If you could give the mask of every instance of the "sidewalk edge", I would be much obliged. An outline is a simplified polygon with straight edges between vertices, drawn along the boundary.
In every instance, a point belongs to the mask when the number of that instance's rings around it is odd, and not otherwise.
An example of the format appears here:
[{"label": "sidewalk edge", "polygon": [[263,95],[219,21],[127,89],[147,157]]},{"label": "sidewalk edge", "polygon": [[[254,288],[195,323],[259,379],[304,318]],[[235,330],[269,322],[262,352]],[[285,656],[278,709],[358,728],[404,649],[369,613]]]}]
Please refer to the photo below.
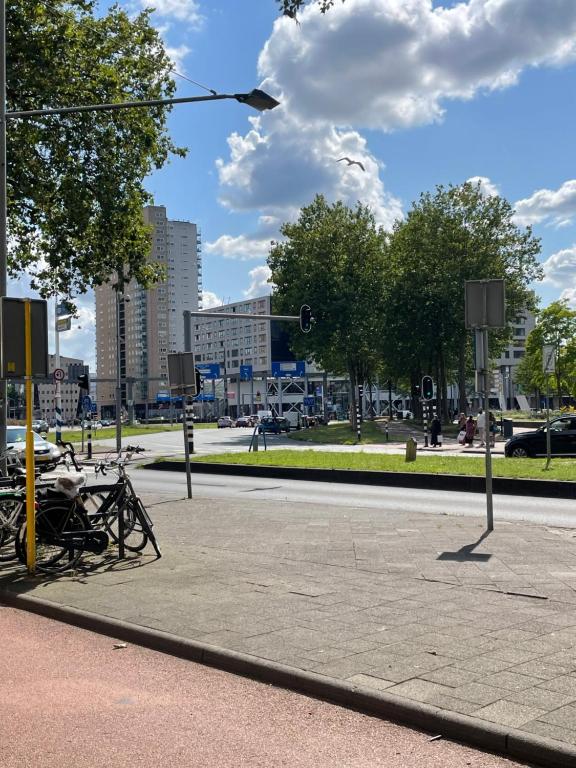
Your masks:
[{"label": "sidewalk edge", "polygon": [[34,613],[55,620],[154,650],[308,695],[449,738],[514,759],[552,768],[576,768],[576,748],[515,729],[509,728],[414,701],[283,665],[273,661],[221,648],[138,625],[27,595],[17,594],[3,588],[0,592],[0,604]]}]

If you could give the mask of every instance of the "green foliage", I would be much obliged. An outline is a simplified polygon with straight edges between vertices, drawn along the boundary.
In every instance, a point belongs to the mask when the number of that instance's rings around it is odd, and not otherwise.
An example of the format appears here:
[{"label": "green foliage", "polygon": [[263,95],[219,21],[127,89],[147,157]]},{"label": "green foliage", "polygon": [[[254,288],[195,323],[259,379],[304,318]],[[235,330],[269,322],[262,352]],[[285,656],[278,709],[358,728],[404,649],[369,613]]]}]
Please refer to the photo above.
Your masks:
[{"label": "green foliage", "polygon": [[[147,174],[165,164],[170,154],[184,154],[172,144],[166,130],[167,107],[9,119],[7,141],[9,244],[9,268],[13,277],[24,271],[32,276],[33,286],[44,295],[58,293],[75,295],[107,280],[116,270],[146,285],[157,278],[159,269],[145,261],[150,249],[149,232],[142,219],[142,208],[150,199],[142,184]],[[92,0],[53,0],[47,5],[36,0],[10,0],[7,7],[7,98],[9,111],[171,98],[176,88],[170,74],[172,65],[146,11],[133,17],[114,5],[103,15]]]},{"label": "green foliage", "polygon": [[571,310],[566,301],[559,300],[552,303],[539,313],[538,322],[527,338],[525,355],[517,369],[517,381],[528,391],[538,390],[545,392],[548,385],[547,377],[543,370],[543,345],[550,344],[555,347],[555,375],[550,377],[554,383],[556,392],[560,397],[563,391],[576,394],[576,310]]},{"label": "green foliage", "polygon": [[[424,193],[412,207],[406,219],[397,223],[390,241],[390,276],[386,296],[386,334],[383,338],[383,355],[397,377],[411,373],[415,381],[422,372],[439,373],[444,383],[454,373],[462,359],[459,355],[464,345],[469,345],[471,334],[464,328],[464,282],[468,280],[505,278],[507,313],[511,320],[522,308],[535,304],[528,287],[530,283],[541,278],[541,268],[535,259],[541,247],[530,229],[520,230],[513,222],[513,210],[508,202],[499,196],[483,196],[479,185],[467,183],[460,186],[437,187],[435,194]],[[491,352],[495,353],[509,335],[505,332],[491,334]]]},{"label": "green foliage", "polygon": [[330,206],[323,196],[317,196],[312,204],[302,209],[297,223],[283,225],[281,231],[286,241],[273,244],[268,261],[276,288],[273,299],[274,313],[279,314],[298,314],[301,304],[310,304],[315,322],[310,333],[302,334],[299,329],[293,333],[293,346],[296,353],[314,359],[323,369],[338,373],[348,373],[354,381],[364,381],[371,378],[380,361],[378,347],[383,331],[381,308],[387,269],[387,246],[385,233],[376,226],[371,212],[359,203],[354,211],[340,202]]},{"label": "green foliage", "polygon": [[296,19],[298,12],[304,8],[308,4],[317,4],[321,12],[324,13],[332,7],[333,7],[335,0],[277,0],[277,2],[283,15]]}]

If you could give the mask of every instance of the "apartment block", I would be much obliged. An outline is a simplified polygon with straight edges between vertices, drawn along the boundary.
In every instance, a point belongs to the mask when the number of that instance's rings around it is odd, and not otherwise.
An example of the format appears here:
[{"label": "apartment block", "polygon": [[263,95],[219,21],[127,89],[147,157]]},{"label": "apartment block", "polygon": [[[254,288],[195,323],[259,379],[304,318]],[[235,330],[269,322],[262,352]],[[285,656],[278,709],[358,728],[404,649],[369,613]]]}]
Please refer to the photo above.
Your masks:
[{"label": "apartment block", "polygon": [[[66,381],[61,383],[62,418],[64,423],[71,423],[76,416],[80,392],[77,382],[68,382]],[[37,406],[35,410],[38,416],[45,419],[50,423],[55,419],[55,384],[37,384],[38,397]],[[75,358],[60,356],[60,367],[67,373],[69,365],[73,364],[82,365],[83,361]],[[52,374],[56,367],[54,354],[49,354],[49,373]]]},{"label": "apartment block", "polygon": [[99,408],[111,413],[114,407],[118,355],[119,351],[123,407],[154,402],[158,391],[166,389],[168,374],[167,357],[169,353],[184,351],[184,310],[196,311],[201,307],[202,281],[200,234],[196,224],[186,221],[173,221],[168,218],[164,206],[147,206],[143,212],[145,222],[152,226],[151,261],[160,263],[165,269],[166,279],[152,288],[144,289],[134,281],[127,285],[117,303],[117,296],[113,286],[114,278],[107,284],[96,288],[96,345],[97,367],[97,399]]}]

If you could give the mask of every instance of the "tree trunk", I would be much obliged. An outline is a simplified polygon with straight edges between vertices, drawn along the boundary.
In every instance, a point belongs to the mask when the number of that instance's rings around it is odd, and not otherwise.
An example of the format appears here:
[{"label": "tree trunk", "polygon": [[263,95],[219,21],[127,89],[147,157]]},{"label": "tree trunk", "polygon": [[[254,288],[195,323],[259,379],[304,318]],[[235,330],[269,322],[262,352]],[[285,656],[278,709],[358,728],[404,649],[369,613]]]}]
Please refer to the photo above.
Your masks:
[{"label": "tree trunk", "polygon": [[349,369],[350,387],[349,407],[350,413],[350,422],[353,430],[357,431],[357,378],[355,369],[351,368]]}]

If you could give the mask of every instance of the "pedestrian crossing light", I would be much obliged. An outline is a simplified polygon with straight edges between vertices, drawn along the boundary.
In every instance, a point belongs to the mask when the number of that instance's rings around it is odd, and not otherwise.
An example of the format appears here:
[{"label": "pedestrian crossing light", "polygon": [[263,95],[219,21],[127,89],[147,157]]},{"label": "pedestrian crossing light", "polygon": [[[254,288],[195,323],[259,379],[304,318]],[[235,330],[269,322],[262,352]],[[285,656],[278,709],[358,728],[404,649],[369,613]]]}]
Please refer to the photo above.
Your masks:
[{"label": "pedestrian crossing light", "polygon": [[309,305],[302,305],[300,309],[300,327],[302,332],[306,333],[310,332],[313,318],[312,319],[311,309]]},{"label": "pedestrian crossing light", "polygon": [[432,400],[434,397],[434,385],[433,380],[431,376],[423,376],[421,388],[423,400]]}]

